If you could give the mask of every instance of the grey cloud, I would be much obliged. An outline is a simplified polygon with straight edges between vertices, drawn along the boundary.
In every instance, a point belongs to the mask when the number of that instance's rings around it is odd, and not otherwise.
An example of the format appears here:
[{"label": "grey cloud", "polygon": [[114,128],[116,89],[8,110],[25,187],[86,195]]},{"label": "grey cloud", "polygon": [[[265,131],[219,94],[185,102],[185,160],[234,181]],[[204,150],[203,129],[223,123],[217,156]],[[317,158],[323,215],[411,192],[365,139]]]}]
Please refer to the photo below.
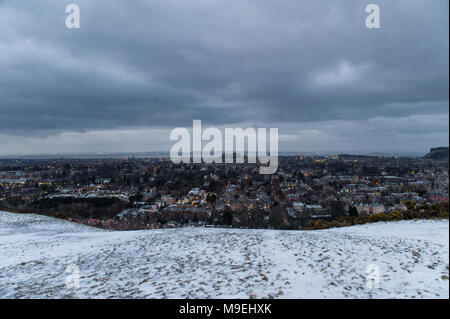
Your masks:
[{"label": "grey cloud", "polygon": [[81,29],[68,31],[64,26],[65,3],[55,0],[31,1],[0,1],[0,133],[43,136],[65,131],[87,131],[162,126],[172,127],[192,125],[192,119],[201,119],[215,125],[249,122],[268,127],[272,123],[317,123],[330,120],[363,121],[378,117],[386,118],[448,114],[448,1],[377,1],[381,9],[381,30],[366,30],[364,8],[370,1],[217,0],[159,1],[77,0],[81,10]]}]

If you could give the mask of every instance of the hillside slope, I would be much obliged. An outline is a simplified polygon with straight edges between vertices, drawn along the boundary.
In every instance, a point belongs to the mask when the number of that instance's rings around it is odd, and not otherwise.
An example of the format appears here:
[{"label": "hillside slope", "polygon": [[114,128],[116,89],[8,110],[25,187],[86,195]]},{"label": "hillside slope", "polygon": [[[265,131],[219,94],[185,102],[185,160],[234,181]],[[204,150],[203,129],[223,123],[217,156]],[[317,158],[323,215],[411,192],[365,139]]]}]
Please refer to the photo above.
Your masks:
[{"label": "hillside slope", "polygon": [[[0,212],[0,298],[7,298],[175,298],[346,298],[449,298],[449,254],[448,221],[406,221],[391,223],[381,223],[318,231],[289,231],[189,228],[182,229],[117,232],[100,231],[92,228],[38,215],[23,215]],[[66,266],[73,263],[80,268],[80,285],[78,289],[65,287]],[[367,266],[372,264],[380,269],[379,289],[366,287]]]},{"label": "hillside slope", "polygon": [[429,153],[424,156],[425,159],[429,159],[438,160],[448,161],[449,159],[449,148],[447,147],[437,147],[435,148],[431,148]]}]

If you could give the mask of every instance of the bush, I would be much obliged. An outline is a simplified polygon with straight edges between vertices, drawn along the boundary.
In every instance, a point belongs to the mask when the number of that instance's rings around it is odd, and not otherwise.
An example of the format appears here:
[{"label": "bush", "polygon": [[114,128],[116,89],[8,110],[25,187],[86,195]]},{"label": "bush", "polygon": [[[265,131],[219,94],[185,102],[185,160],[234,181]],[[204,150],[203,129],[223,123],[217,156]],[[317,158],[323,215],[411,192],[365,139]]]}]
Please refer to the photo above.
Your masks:
[{"label": "bush", "polygon": [[324,220],[320,219],[318,220],[314,223],[314,229],[323,229],[330,228],[330,223]]},{"label": "bush", "polygon": [[387,216],[388,220],[392,221],[396,220],[396,221],[405,219],[404,218],[404,216],[403,212],[399,211],[391,211]]},{"label": "bush", "polygon": [[448,219],[449,219],[449,213],[450,212],[441,210],[438,215],[439,218]]},{"label": "bush", "polygon": [[368,222],[368,218],[365,216],[360,216],[356,218],[355,219],[354,224],[356,225],[360,224],[364,224]]},{"label": "bush", "polygon": [[364,216],[361,213],[358,217],[350,216],[342,216],[330,222],[323,220],[309,220],[304,228],[312,230],[317,229],[322,229],[334,227],[342,227],[384,221],[395,221],[417,219],[434,219],[436,218],[449,219],[449,203],[440,203],[429,206],[425,206],[421,209],[413,208],[411,203],[409,203],[410,209],[404,212],[402,211],[392,211],[388,213],[377,213]]},{"label": "bush", "polygon": [[308,220],[308,221],[305,228],[308,229],[314,229],[314,224],[315,224],[314,220]]},{"label": "bush", "polygon": [[373,222],[386,221],[387,219],[387,217],[382,213],[376,213],[374,214],[370,214],[368,217],[368,222],[373,223]]},{"label": "bush", "polygon": [[67,218],[71,217],[69,213],[65,212],[55,212],[53,215],[53,217],[63,219],[69,219]]}]

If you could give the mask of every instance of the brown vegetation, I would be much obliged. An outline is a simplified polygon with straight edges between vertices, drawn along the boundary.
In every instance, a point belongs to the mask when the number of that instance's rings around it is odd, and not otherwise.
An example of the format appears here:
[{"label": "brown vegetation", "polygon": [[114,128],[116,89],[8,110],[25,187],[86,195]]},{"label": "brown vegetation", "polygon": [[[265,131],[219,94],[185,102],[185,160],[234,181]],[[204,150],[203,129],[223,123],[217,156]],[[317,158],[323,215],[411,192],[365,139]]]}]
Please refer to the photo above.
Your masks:
[{"label": "brown vegetation", "polygon": [[414,206],[406,211],[392,211],[388,213],[377,213],[366,216],[350,216],[340,217],[332,221],[328,221],[320,219],[318,220],[309,220],[307,224],[303,229],[311,230],[332,228],[335,227],[343,227],[383,221],[397,221],[402,220],[425,219],[449,219],[449,203],[440,203],[429,206],[418,207]]}]

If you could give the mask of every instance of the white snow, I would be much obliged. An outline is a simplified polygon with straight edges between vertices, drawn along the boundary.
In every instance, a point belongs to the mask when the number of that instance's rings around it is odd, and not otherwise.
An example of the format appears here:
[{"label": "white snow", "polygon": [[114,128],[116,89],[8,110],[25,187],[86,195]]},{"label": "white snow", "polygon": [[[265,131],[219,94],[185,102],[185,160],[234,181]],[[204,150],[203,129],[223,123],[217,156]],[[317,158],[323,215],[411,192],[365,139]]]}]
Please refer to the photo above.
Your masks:
[{"label": "white snow", "polygon": [[[408,221],[372,224],[318,231],[288,231],[194,228],[117,232],[103,231],[82,225],[38,215],[28,215],[0,212],[0,298],[252,298],[449,298],[449,221]],[[76,264],[80,270],[80,288],[70,288],[65,285],[66,276],[65,269],[70,264]],[[366,286],[368,265],[375,265],[380,271],[379,289]]]}]

